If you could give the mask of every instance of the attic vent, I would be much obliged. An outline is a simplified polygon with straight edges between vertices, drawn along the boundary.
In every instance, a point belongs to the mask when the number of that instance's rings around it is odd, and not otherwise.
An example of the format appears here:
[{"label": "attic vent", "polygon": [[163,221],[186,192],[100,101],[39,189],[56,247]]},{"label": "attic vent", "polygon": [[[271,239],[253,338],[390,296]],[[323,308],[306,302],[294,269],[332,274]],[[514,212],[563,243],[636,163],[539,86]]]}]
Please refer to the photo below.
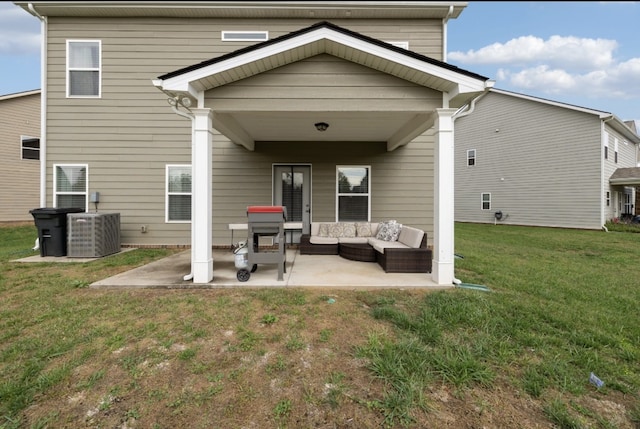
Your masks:
[{"label": "attic vent", "polygon": [[222,41],[264,41],[268,40],[268,31],[222,31]]}]

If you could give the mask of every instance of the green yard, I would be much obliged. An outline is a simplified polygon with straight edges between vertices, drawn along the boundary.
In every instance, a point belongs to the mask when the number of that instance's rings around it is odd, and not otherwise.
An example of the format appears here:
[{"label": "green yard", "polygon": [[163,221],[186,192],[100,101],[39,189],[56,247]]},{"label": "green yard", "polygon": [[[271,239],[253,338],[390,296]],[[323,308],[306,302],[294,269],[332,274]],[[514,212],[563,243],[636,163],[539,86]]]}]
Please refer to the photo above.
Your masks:
[{"label": "green yard", "polygon": [[[34,225],[0,227],[0,428],[122,427],[155,428],[195,427],[212,428],[347,428],[413,427],[490,428],[638,428],[640,421],[640,234],[489,225],[456,224],[456,276],[466,284],[486,286],[490,291],[458,288],[439,292],[418,290],[334,291],[293,289],[147,290],[110,291],[87,288],[92,282],[171,254],[170,250],[137,250],[87,263],[19,263],[12,260],[35,254],[31,249],[36,232]],[[604,383],[600,388],[589,380],[592,373]]]}]

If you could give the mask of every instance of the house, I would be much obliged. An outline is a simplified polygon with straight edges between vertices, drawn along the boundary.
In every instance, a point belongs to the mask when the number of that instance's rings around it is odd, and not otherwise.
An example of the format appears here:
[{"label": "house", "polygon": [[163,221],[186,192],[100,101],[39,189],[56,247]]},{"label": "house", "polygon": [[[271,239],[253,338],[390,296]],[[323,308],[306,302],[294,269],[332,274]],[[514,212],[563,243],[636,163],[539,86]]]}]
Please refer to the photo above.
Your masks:
[{"label": "house", "polygon": [[0,96],[0,183],[0,222],[19,222],[28,221],[33,219],[29,211],[39,207],[40,171],[40,105],[41,95],[40,90],[28,91]]},{"label": "house", "polygon": [[640,169],[638,165],[638,147],[640,140],[634,129],[611,113],[580,107],[493,88],[458,115],[455,121],[455,220],[462,222],[496,223],[588,229],[601,229],[607,221],[635,213],[635,187],[640,185]]},{"label": "house", "polygon": [[[191,272],[184,277],[207,284],[213,277],[212,246],[230,246],[230,224],[245,222],[249,205],[285,205],[290,219],[302,223],[304,233],[311,221],[394,220],[425,230],[434,254],[432,277],[437,284],[451,285],[453,278],[453,113],[492,86],[492,80],[446,63],[446,30],[448,20],[458,18],[466,2],[243,1],[177,2],[59,2],[14,2],[42,21],[46,60],[43,81],[47,119],[43,132],[46,186],[41,189],[43,199],[52,207],[72,206],[121,214],[121,243],[138,246],[191,246]],[[346,192],[337,185],[343,176],[354,186]],[[99,207],[89,201],[93,193],[99,193]]]}]

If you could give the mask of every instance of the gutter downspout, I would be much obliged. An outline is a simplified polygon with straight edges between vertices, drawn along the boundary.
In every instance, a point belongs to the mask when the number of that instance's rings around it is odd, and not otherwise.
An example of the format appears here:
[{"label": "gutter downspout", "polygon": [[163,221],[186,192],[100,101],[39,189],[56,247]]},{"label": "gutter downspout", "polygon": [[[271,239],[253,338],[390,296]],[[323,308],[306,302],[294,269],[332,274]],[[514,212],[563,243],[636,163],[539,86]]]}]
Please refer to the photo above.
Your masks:
[{"label": "gutter downspout", "polygon": [[[604,213],[605,201],[605,178],[604,174],[605,164],[604,156],[601,155],[600,158],[601,168],[600,166],[601,178],[601,191],[600,195],[601,205],[600,213],[602,230],[605,232],[609,232],[606,226],[606,218]],[[614,120],[614,115],[609,115],[608,117],[602,118],[601,127],[601,141],[600,143],[602,152],[604,144],[603,137],[609,134],[606,134],[606,123]],[[613,192],[610,196],[613,197]]]},{"label": "gutter downspout", "polygon": [[443,20],[443,31],[442,44],[443,42],[442,51],[442,60],[443,62],[447,62],[447,48],[448,50],[447,41],[447,23],[453,14],[454,10],[454,6],[450,4],[449,9],[447,14]]},{"label": "gutter downspout", "polygon": [[[177,108],[177,106],[171,106],[174,113],[178,115],[191,120],[192,126],[192,136],[193,134],[193,130],[195,117],[192,115],[182,111]],[[189,274],[183,276],[183,281],[188,281],[193,280],[194,277],[193,264],[190,264],[191,270]],[[194,235],[192,230],[191,235],[191,261],[195,260],[194,259],[194,253],[195,249],[194,242]],[[191,210],[193,214],[194,211],[194,202],[192,197],[192,205]]]},{"label": "gutter downspout", "polygon": [[47,135],[46,131],[47,117],[47,87],[46,83],[47,75],[47,33],[48,29],[47,24],[47,18],[39,14],[35,9],[32,3],[28,3],[28,8],[34,16],[36,16],[41,22],[41,93],[40,120],[41,120],[40,131],[40,207],[46,207],[46,187],[47,183],[46,178],[46,161]]}]

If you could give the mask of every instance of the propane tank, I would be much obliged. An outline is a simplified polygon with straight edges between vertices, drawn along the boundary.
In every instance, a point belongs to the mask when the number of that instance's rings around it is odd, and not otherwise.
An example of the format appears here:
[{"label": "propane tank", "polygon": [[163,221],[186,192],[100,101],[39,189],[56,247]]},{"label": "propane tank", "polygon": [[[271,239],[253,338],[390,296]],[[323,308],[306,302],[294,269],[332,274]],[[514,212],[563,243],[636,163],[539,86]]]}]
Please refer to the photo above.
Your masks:
[{"label": "propane tank", "polygon": [[248,250],[246,241],[240,241],[234,251],[235,256],[234,260],[236,269],[242,269],[247,268],[248,264]]}]

